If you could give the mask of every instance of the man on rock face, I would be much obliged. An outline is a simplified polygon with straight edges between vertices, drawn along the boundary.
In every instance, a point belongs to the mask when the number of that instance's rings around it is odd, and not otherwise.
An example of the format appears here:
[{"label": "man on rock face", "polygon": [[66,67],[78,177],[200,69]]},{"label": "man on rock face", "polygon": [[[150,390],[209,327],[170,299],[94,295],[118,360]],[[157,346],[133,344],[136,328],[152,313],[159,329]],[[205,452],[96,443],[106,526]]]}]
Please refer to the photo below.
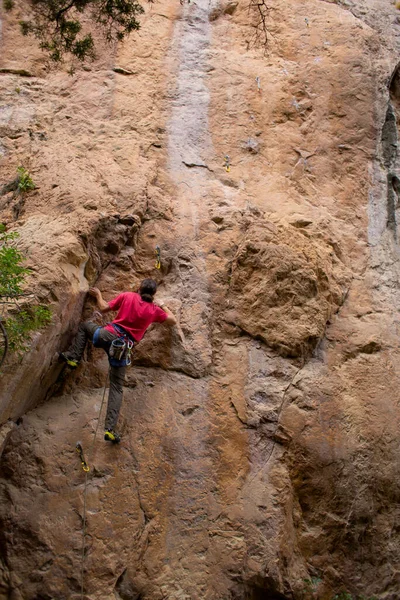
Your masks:
[{"label": "man on rock face", "polygon": [[109,356],[110,368],[110,386],[105,424],[105,440],[115,443],[120,443],[120,436],[115,431],[123,396],[123,384],[125,379],[126,369],[130,362],[129,356],[131,348],[142,339],[148,327],[153,323],[165,323],[172,326],[176,324],[176,319],[170,310],[162,304],[156,304],[153,299],[157,289],[157,283],[151,279],[144,279],[140,285],[139,293],[127,292],[122,293],[108,303],[103,299],[100,290],[94,287],[89,290],[90,294],[96,298],[98,307],[103,314],[112,311],[118,311],[115,319],[104,327],[99,327],[96,323],[89,321],[80,324],[77,335],[73,343],[66,352],[60,354],[60,358],[66,362],[69,367],[76,368],[82,357],[88,340],[93,341],[94,346],[103,348]]}]

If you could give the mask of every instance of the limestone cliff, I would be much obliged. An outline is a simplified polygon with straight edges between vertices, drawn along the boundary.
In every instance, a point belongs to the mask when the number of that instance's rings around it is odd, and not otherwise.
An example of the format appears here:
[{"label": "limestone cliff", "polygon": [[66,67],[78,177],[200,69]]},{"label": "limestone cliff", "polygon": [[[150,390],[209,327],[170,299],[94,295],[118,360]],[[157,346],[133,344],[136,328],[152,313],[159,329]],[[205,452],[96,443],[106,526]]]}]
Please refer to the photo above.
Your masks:
[{"label": "limestone cliff", "polygon": [[[269,4],[267,52],[253,43],[252,13],[246,2],[161,0],[146,6],[141,30],[118,48],[99,47],[97,61],[72,75],[49,68],[34,43],[19,36],[17,22],[24,14],[22,1],[13,13],[2,13],[0,73],[0,144],[2,183],[12,182],[19,164],[29,169],[38,188],[22,198],[4,190],[0,198],[1,221],[17,231],[33,272],[30,283],[38,299],[52,306],[52,324],[33,337],[31,351],[19,362],[10,360],[2,370],[0,384],[0,445],[3,449],[0,467],[0,598],[15,600],[225,600],[232,599],[330,600],[343,591],[355,598],[400,599],[399,474],[399,262],[398,227],[400,86],[398,68],[400,14],[390,0],[275,0]],[[56,352],[67,347],[81,318],[94,312],[86,290],[96,282],[108,300],[121,290],[134,289],[145,276],[158,278],[160,295],[178,315],[182,335],[165,327],[153,328],[137,348],[124,393],[120,447],[109,447],[98,435],[88,478],[86,531],[82,561],[83,472],[74,448],[78,439],[89,450],[97,427],[108,363],[101,351],[90,349],[82,367],[61,381]],[[161,247],[162,269],[155,270],[154,246]]]}]

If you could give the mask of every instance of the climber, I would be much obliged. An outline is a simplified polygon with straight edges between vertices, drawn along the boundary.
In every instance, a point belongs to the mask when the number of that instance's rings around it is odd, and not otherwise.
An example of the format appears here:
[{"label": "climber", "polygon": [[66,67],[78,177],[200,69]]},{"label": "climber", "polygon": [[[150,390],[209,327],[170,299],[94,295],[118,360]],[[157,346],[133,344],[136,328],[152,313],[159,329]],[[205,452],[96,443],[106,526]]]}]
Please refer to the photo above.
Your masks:
[{"label": "climber", "polygon": [[148,327],[153,323],[165,323],[172,326],[176,324],[176,319],[170,310],[162,303],[155,303],[153,299],[157,289],[157,282],[151,279],[146,279],[141,282],[139,293],[129,292],[122,293],[108,303],[104,300],[99,289],[95,287],[90,289],[89,293],[96,298],[98,307],[103,314],[112,311],[118,311],[115,319],[104,327],[99,327],[96,323],[89,321],[80,324],[76,338],[68,350],[60,355],[60,359],[66,363],[70,368],[77,368],[82,357],[89,338],[93,342],[94,346],[103,348],[109,356],[110,368],[110,385],[106,418],[104,439],[116,443],[120,443],[120,435],[114,431],[121,407],[126,368],[130,363],[130,349],[142,339]]}]

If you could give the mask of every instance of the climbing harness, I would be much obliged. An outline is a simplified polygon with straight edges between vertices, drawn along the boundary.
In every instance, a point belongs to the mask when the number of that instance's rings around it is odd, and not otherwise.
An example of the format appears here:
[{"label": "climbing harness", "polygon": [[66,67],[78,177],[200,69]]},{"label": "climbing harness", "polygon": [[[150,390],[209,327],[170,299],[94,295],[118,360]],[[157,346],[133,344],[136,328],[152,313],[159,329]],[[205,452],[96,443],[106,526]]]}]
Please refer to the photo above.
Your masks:
[{"label": "climbing harness", "polygon": [[230,159],[229,155],[225,155],[224,159],[225,159],[224,167],[227,172],[230,172]]},{"label": "climbing harness", "polygon": [[112,341],[109,352],[109,356],[119,361],[123,358],[126,352],[127,345],[125,341],[119,338]]},{"label": "climbing harness", "polygon": [[98,348],[102,348],[107,352],[110,365],[117,368],[130,366],[131,362],[131,352],[134,345],[134,340],[130,339],[126,331],[121,327],[113,323],[109,323],[113,328],[119,337],[111,342],[104,342],[100,337],[100,332],[103,327],[98,327],[93,334],[93,345]]},{"label": "climbing harness", "polygon": [[108,350],[109,362],[112,367],[126,367],[131,365],[131,353],[134,345],[134,341],[122,327],[114,323],[110,323],[120,338],[112,341]]},{"label": "climbing harness", "polygon": [[261,80],[259,76],[258,75],[255,79],[256,83],[257,83],[258,91],[261,92]]},{"label": "climbing harness", "polygon": [[157,269],[161,269],[161,251],[159,246],[157,245],[155,249],[156,260],[155,264],[155,268]]},{"label": "climbing harness", "polygon": [[82,447],[81,442],[77,442],[76,446],[76,450],[79,456],[81,463],[82,468],[85,473],[89,472],[90,468],[84,456],[83,448]]},{"label": "climbing harness", "polygon": [[[123,339],[119,338],[112,341],[108,354],[109,356],[111,366],[129,366],[131,363],[131,351],[134,345],[132,341],[127,338]],[[115,364],[120,363],[122,364]]]},{"label": "climbing harness", "polygon": [[[85,473],[84,489],[83,496],[82,530],[82,542],[81,565],[81,600],[84,600],[84,573],[85,551],[86,523],[86,517],[88,474],[90,470],[89,465],[84,458],[83,450],[80,441],[76,445],[76,449],[80,456],[82,467]],[[89,460],[92,461],[93,457],[94,448],[99,427],[101,415],[104,403],[108,380],[109,380],[109,373],[108,373],[103,390],[103,394],[96,428],[92,443],[88,454],[89,456]],[[80,447],[81,451],[77,449]]]}]

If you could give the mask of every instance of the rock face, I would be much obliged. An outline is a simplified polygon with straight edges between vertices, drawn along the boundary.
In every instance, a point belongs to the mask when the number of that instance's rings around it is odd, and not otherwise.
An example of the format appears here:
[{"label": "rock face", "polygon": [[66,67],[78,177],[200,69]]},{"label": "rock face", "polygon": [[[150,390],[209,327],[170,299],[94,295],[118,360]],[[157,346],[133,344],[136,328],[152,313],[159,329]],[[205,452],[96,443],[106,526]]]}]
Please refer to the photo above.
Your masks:
[{"label": "rock face", "polygon": [[324,335],[326,323],[342,304],[345,297],[346,281],[344,274],[345,268],[341,259],[335,255],[332,247],[327,244],[315,242],[307,230],[298,232],[293,226],[284,227],[265,222],[260,226],[249,227],[233,261],[230,288],[233,303],[238,311],[232,315],[232,321],[254,337],[261,339],[285,356],[303,356],[309,354]]},{"label": "rock face", "polygon": [[[241,2],[163,2],[146,6],[141,30],[115,50],[99,45],[97,61],[74,74],[47,70],[45,60],[32,42],[20,39],[17,23],[25,11],[22,4],[2,16],[0,75],[1,220],[20,234],[21,247],[33,272],[29,285],[39,300],[52,306],[52,323],[33,337],[31,349],[20,362],[11,357],[2,370],[0,384],[0,553],[0,598],[15,600],[206,600],[330,600],[337,598],[396,600],[400,597],[399,476],[399,289],[398,202],[400,170],[398,147],[400,108],[398,10],[386,0],[274,2],[267,16],[268,51],[254,41],[255,15]],[[94,306],[85,293],[95,283],[109,300],[122,290],[135,289],[144,276],[159,281],[159,295],[179,318],[179,328],[153,327],[137,347],[127,379],[120,422],[122,445],[110,448],[102,439],[108,365],[103,351],[90,348],[79,370],[63,378],[55,353],[67,347],[81,318],[93,317]],[[18,195],[12,185],[19,165],[29,169],[38,188]],[[92,470],[85,476],[74,448],[80,439]],[[161,270],[155,269],[155,246],[161,247]]]}]

